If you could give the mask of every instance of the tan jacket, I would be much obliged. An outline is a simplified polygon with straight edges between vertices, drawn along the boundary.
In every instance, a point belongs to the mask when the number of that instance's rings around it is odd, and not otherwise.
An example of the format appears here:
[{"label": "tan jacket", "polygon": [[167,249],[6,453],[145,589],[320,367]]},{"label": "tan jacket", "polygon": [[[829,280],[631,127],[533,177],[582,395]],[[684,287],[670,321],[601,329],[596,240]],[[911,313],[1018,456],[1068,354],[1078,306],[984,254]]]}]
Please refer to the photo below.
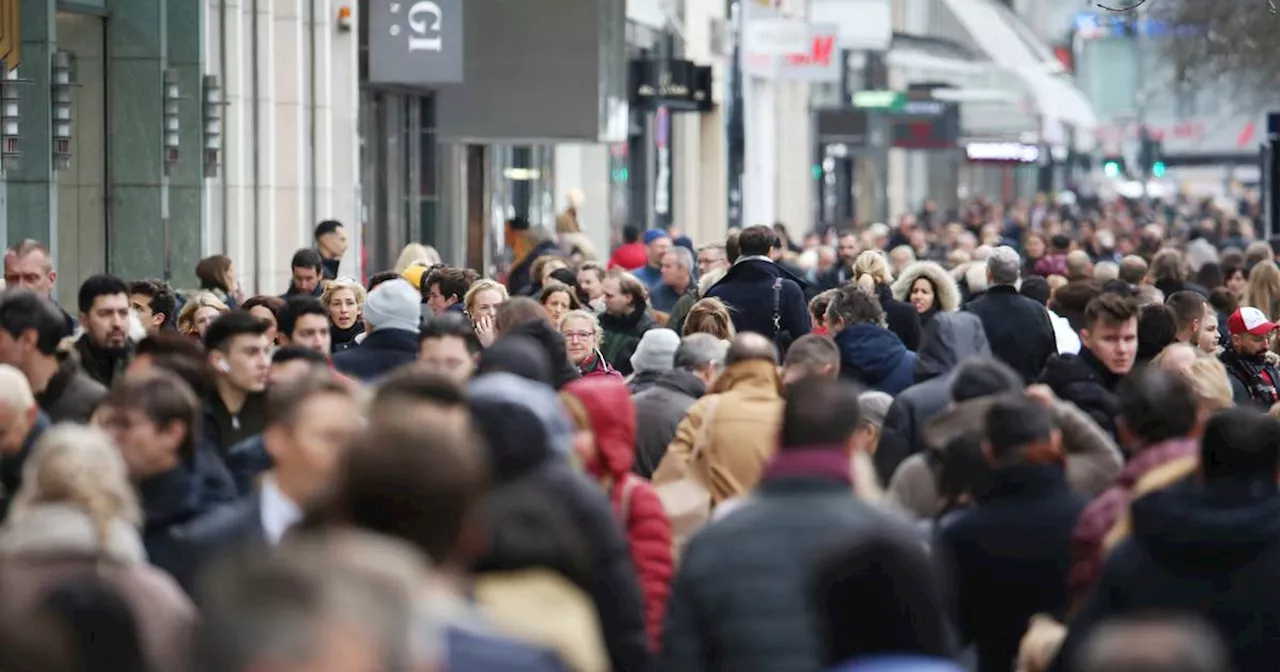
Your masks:
[{"label": "tan jacket", "polygon": [[[695,475],[710,491],[713,507],[730,498],[751,491],[759,481],[763,465],[775,453],[783,407],[781,379],[774,364],[761,360],[750,360],[732,364],[719,376],[705,395],[689,408],[652,479],[655,486],[679,480],[688,469],[693,469]],[[692,460],[690,458],[705,423],[709,423],[704,441],[705,453]],[[708,408],[713,408],[712,417],[706,417]]]},{"label": "tan jacket", "polygon": [[47,591],[69,580],[89,576],[96,578],[117,592],[130,607],[136,620],[143,652],[152,670],[159,672],[178,672],[187,669],[185,658],[187,647],[197,616],[194,606],[171,577],[148,564],[138,532],[121,520],[110,523],[105,548],[101,553],[88,516],[75,506],[60,504],[39,504],[10,518],[0,535],[0,613],[9,618],[21,618],[37,609]]},{"label": "tan jacket", "polygon": [[609,668],[609,661],[595,607],[585,592],[558,574],[546,569],[529,569],[507,572],[482,573],[474,582],[474,593],[477,604],[501,631],[527,643],[553,650],[576,672],[606,672]]}]

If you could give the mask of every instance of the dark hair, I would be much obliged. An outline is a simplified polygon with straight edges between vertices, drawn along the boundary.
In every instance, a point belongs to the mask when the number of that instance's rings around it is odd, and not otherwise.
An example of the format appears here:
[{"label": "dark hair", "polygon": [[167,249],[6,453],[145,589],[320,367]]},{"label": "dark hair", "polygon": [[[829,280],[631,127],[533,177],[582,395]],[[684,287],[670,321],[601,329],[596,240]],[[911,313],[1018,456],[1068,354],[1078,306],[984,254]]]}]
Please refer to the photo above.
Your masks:
[{"label": "dark hair", "polygon": [[487,450],[473,431],[443,423],[430,425],[404,420],[391,420],[374,425],[356,439],[346,454],[346,465],[339,473],[334,504],[340,516],[359,528],[410,542],[437,564],[444,564],[454,559],[457,544],[466,519],[483,493],[488,477],[486,462]]},{"label": "dark hair", "polygon": [[510,332],[513,327],[523,323],[540,319],[549,322],[549,317],[545,309],[538,301],[528,297],[519,296],[508,299],[497,306],[494,323],[499,335],[504,335]]},{"label": "dark hair", "polygon": [[277,365],[295,361],[305,361],[318,366],[328,367],[329,361],[324,354],[303,346],[290,345],[276,349],[272,355],[272,365]]},{"label": "dark hair", "polygon": [[160,428],[166,428],[177,422],[182,423],[186,431],[179,453],[188,461],[194,457],[201,407],[197,394],[189,384],[175,373],[167,369],[162,369],[145,376],[128,376],[116,382],[102,402],[103,407],[118,410],[139,410]]},{"label": "dark hair", "polygon": [[1232,477],[1240,477],[1264,479],[1274,484],[1280,463],[1280,422],[1254,409],[1237,407],[1225,409],[1214,415],[1207,424],[1201,443],[1201,469],[1206,480],[1214,480]]},{"label": "dark hair", "polygon": [[767,256],[778,244],[778,237],[776,232],[770,227],[766,225],[756,225],[744,228],[737,238],[741,256]]},{"label": "dark hair", "polygon": [[1192,322],[1202,320],[1205,314],[1206,299],[1197,291],[1184,290],[1172,293],[1166,300],[1165,304],[1171,309],[1176,321],[1178,329],[1185,329],[1190,327]]},{"label": "dark hair", "polygon": [[1139,361],[1150,361],[1166,347],[1176,341],[1177,323],[1175,314],[1169,306],[1161,304],[1151,304],[1140,309],[1139,314],[1137,338],[1138,342],[1136,356]]},{"label": "dark hair", "polygon": [[228,256],[219,254],[199,260],[195,268],[195,274],[200,283],[199,289],[230,291],[225,281],[225,276],[232,266],[232,261]]},{"label": "dark hair", "polygon": [[465,344],[469,352],[474,355],[480,352],[482,348],[471,324],[463,315],[451,312],[437,316],[433,316],[424,320],[419,330],[419,344],[426,340],[454,337],[461,339]]},{"label": "dark hair", "polygon": [[735,233],[728,236],[725,243],[726,259],[732,266],[742,254],[740,242],[740,233]]},{"label": "dark hair", "polygon": [[314,230],[313,239],[317,241],[323,236],[335,233],[338,229],[343,228],[343,224],[335,220],[325,220],[316,225]]},{"label": "dark hair", "polygon": [[458,304],[462,302],[469,287],[480,277],[474,270],[445,266],[432,271],[426,276],[426,280],[422,282],[421,293],[425,302],[430,293],[430,286],[439,285],[440,294],[447,299],[453,297]]},{"label": "dark hair", "polygon": [[[205,398],[216,390],[214,371],[209,363],[202,357],[197,359],[184,354],[169,353],[171,354],[154,354],[150,356],[152,366],[177,376],[191,388],[199,399]],[[197,342],[191,341],[195,345],[199,346]]]},{"label": "dark hair", "polygon": [[106,274],[98,274],[90,277],[81,284],[78,293],[78,310],[83,314],[89,313],[97,299],[103,296],[124,295],[127,300],[129,286],[118,277]]},{"label": "dark hair", "polygon": [[1199,403],[1195,390],[1183,376],[1152,366],[1140,366],[1122,379],[1117,389],[1120,420],[1129,431],[1146,444],[1153,444],[1175,438],[1186,437],[1191,433],[1196,423]]},{"label": "dark hair", "polygon": [[1212,290],[1208,301],[1215,311],[1228,315],[1235,312],[1239,307],[1239,298],[1226,287],[1219,287]]},{"label": "dark hair", "polygon": [[789,386],[785,394],[785,403],[780,434],[780,449],[784,450],[803,447],[845,445],[859,425],[861,418],[858,388],[847,381],[811,377],[802,379]]},{"label": "dark hair", "polygon": [[625,244],[632,244],[638,242],[641,237],[641,231],[639,227],[631,224],[626,224],[622,229],[622,239]]},{"label": "dark hair", "polygon": [[171,326],[176,318],[177,306],[177,298],[175,293],[168,284],[161,280],[148,278],[129,283],[129,294],[145,296],[149,299],[150,307],[152,314],[164,314],[164,319],[159,328],[166,329]]},{"label": "dark hair", "polygon": [[521,333],[505,334],[489,347],[484,349],[475,371],[476,377],[495,372],[511,373],[520,377],[552,387],[556,387],[556,381],[551,368],[550,359],[543,345],[532,337]]},{"label": "dark hair", "polygon": [[1089,302],[1085,310],[1085,329],[1092,329],[1101,321],[1108,325],[1118,325],[1138,317],[1139,312],[1136,304],[1131,300],[1112,294],[1102,294]]},{"label": "dark hair", "polygon": [[951,652],[946,602],[941,580],[922,543],[887,526],[879,526],[853,541],[845,541],[821,557],[814,567],[807,588],[808,599],[817,617],[824,667],[830,669],[851,659],[877,654],[915,654],[948,658]]},{"label": "dark hair", "polygon": [[374,274],[369,278],[366,291],[371,291],[379,285],[387,281],[400,278],[400,274],[393,271],[383,271]]},{"label": "dark hair", "polygon": [[266,395],[264,406],[265,420],[268,426],[279,425],[292,425],[297,419],[299,411],[305,401],[316,395],[335,395],[350,399],[354,397],[351,388],[328,369],[317,367],[299,379],[271,386]]},{"label": "dark hair", "polygon": [[[1073,330],[1077,332],[1087,326],[1085,313],[1089,303],[1103,293],[1103,289],[1095,281],[1072,281],[1058,288],[1049,304],[1050,309],[1059,315],[1067,319]],[[1128,292],[1128,284],[1123,285]]]},{"label": "dark hair", "polygon": [[1102,284],[1100,293],[1114,294],[1126,298],[1133,298],[1137,294],[1135,286],[1121,279],[1117,278]]},{"label": "dark hair", "polygon": [[1050,241],[1052,248],[1056,251],[1066,251],[1070,246],[1071,242],[1068,236],[1062,234],[1058,234],[1051,237]]},{"label": "dark hair", "polygon": [[582,306],[577,297],[574,286],[562,284],[550,284],[543,287],[539,294],[538,303],[545,307],[549,297],[556,293],[564,293],[568,295],[569,299],[569,306],[570,310],[580,310]]},{"label": "dark hair", "polygon": [[245,311],[248,311],[255,307],[263,307],[270,311],[275,318],[278,325],[280,316],[286,305],[286,301],[281,297],[269,295],[260,295],[252,297],[244,302],[239,308]]},{"label": "dark hair", "polygon": [[317,315],[324,319],[327,324],[329,317],[327,311],[319,298],[307,295],[294,295],[287,298],[284,309],[277,314],[278,332],[292,340],[298,319],[306,315]]},{"label": "dark hair", "polygon": [[380,406],[395,401],[405,401],[415,403],[429,403],[449,407],[464,407],[467,402],[466,391],[454,381],[436,373],[409,368],[399,370],[389,375],[380,382],[375,393],[373,406]]},{"label": "dark hair", "polygon": [[1031,444],[1048,439],[1056,428],[1048,410],[1039,403],[1024,395],[1010,394],[996,398],[986,412],[983,424],[987,443],[990,447],[992,461],[997,465],[1007,465],[1018,461],[1024,448]]},{"label": "dark hair", "polygon": [[61,312],[52,301],[41,297],[28,290],[14,289],[0,295],[0,327],[16,339],[29,330],[33,330],[36,335],[36,347],[42,355],[51,356],[56,355],[60,342],[66,335],[66,322]]},{"label": "dark hair", "polygon": [[265,335],[268,330],[268,325],[245,310],[232,310],[217,317],[207,328],[204,338],[204,344],[207,351],[225,351],[233,338],[243,335]]},{"label": "dark hair", "polygon": [[1040,276],[1030,276],[1023,278],[1019,291],[1021,295],[1031,299],[1042,305],[1047,305],[1052,294],[1051,288],[1047,280]]},{"label": "dark hair", "polygon": [[981,446],[981,432],[965,432],[951,439],[941,451],[931,450],[926,454],[928,458],[940,463],[938,470],[938,496],[943,503],[934,520],[940,520],[949,513],[962,507],[966,496],[972,498],[984,493],[993,470]]},{"label": "dark hair", "polygon": [[1212,290],[1224,286],[1225,280],[1223,275],[1222,266],[1218,263],[1211,262],[1203,264],[1196,274],[1196,283],[1207,289]]},{"label": "dark hair", "polygon": [[971,358],[965,360],[955,368],[950,392],[952,401],[960,403],[974,399],[1021,390],[1024,384],[1021,376],[1005,363],[991,358]]},{"label": "dark hair", "polygon": [[194,360],[201,361],[205,360],[206,352],[202,344],[185,335],[174,332],[161,332],[148,336],[139,342],[135,351],[135,358],[145,355],[158,356],[166,356],[170,355],[190,358]]},{"label": "dark hair", "polygon": [[475,573],[515,571],[538,568],[550,569],[585,590],[591,590],[592,572],[590,551],[568,513],[558,501],[547,497],[544,489],[539,484],[526,480],[518,480],[501,485],[487,496],[479,508],[490,538],[484,553],[473,565]]},{"label": "dark hair", "polygon": [[531,229],[531,224],[526,218],[517,216],[506,220],[506,224],[512,231],[525,231]]},{"label": "dark hair", "polygon": [[290,269],[309,268],[314,269],[318,273],[322,273],[323,261],[318,251],[310,248],[304,248],[299,250],[292,256]]},{"label": "dark hair", "polygon": [[36,614],[50,619],[68,636],[69,654],[77,663],[72,669],[82,672],[142,672],[149,669],[143,650],[139,621],[129,603],[118,590],[105,580],[90,574],[81,574],[56,584],[44,596]]}]

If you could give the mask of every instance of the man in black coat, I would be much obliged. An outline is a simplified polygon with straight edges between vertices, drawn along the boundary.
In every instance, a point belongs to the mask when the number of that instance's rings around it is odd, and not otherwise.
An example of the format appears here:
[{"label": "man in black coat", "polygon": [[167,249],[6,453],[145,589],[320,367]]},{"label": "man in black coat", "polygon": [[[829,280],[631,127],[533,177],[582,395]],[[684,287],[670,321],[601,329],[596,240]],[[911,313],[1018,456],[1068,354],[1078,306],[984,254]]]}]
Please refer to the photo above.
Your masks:
[{"label": "man in black coat", "polygon": [[1070,542],[1073,527],[1086,502],[1068,487],[1062,460],[1061,437],[1048,408],[1026,396],[1019,394],[997,399],[986,412],[983,448],[994,467],[975,508],[942,526],[936,547],[944,562],[949,560],[955,573],[957,593],[956,613],[964,641],[976,644],[979,672],[1008,672],[1015,664],[1021,639],[1030,618],[1037,613],[1061,614],[1070,605],[1067,579],[1071,561]]},{"label": "man in black coat", "polygon": [[740,256],[721,281],[707,291],[705,296],[718,298],[728,305],[737,332],[754,332],[769,338],[784,352],[793,340],[810,332],[811,326],[802,280],[778,265],[770,256],[778,240],[772,228],[762,225],[745,228],[739,235]]},{"label": "man in black coat", "polygon": [[1238,408],[1221,411],[1208,422],[1200,447],[1200,477],[1146,495],[1131,505],[1132,534],[1108,558],[1100,584],[1074,620],[1052,670],[1075,670],[1083,641],[1106,619],[1144,613],[1194,612],[1205,618],[1222,635],[1230,650],[1234,669],[1244,672],[1273,671],[1280,656],[1280,494],[1275,477],[1280,465],[1280,428],[1274,420],[1251,409]]},{"label": "man in black coat", "polygon": [[1074,403],[1101,427],[1117,439],[1116,416],[1120,413],[1115,391],[1121,380],[1130,373],[1135,365],[1138,347],[1138,311],[1135,303],[1116,294],[1106,293],[1090,301],[1085,311],[1085,328],[1081,330],[1082,346],[1079,355],[1058,355],[1050,359],[1040,379],[1062,399]]},{"label": "man in black coat", "polygon": [[1028,384],[1037,379],[1049,358],[1057,353],[1056,337],[1046,308],[1035,301],[1020,295],[1016,286],[1020,275],[1021,260],[1017,252],[1007,246],[1000,246],[993,250],[987,260],[987,276],[990,287],[981,297],[966,305],[964,309],[979,316],[994,355],[1017,371]]}]

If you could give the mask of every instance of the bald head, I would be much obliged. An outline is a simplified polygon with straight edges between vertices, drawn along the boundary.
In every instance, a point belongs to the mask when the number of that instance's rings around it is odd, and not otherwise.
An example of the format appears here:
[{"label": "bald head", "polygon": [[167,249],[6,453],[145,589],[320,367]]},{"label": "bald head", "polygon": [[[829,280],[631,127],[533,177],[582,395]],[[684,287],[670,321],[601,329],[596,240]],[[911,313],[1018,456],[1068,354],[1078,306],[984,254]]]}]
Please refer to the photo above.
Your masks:
[{"label": "bald head", "polygon": [[772,341],[762,335],[752,332],[746,332],[737,335],[732,342],[725,359],[725,365],[729,366],[742,361],[757,360],[767,361],[777,365],[778,361],[777,351]]},{"label": "bald head", "polygon": [[0,456],[8,456],[20,454],[27,438],[36,421],[38,409],[27,379],[19,370],[9,365],[0,365]]},{"label": "bald head", "polygon": [[25,411],[37,405],[28,381],[24,374],[15,367],[5,364],[0,364],[0,404],[12,409]]},{"label": "bald head", "polygon": [[1067,276],[1068,280],[1082,280],[1092,278],[1094,270],[1092,262],[1088,254],[1081,250],[1076,250],[1069,253],[1066,258]]}]

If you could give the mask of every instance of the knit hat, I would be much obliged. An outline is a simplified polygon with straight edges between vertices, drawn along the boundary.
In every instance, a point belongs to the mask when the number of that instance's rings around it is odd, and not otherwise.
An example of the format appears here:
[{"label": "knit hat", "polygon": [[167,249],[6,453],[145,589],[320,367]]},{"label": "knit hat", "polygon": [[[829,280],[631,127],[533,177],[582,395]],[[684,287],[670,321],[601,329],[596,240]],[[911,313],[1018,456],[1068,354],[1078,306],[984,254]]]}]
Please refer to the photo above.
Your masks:
[{"label": "knit hat", "polygon": [[414,287],[420,290],[422,283],[427,271],[427,267],[420,264],[416,264],[406,269],[401,273],[401,277],[410,283]]},{"label": "knit hat", "polygon": [[634,371],[638,373],[643,372],[653,372],[664,373],[671,370],[674,365],[674,356],[681,342],[680,338],[674,330],[663,328],[655,328],[645,332],[630,360]]},{"label": "knit hat", "polygon": [[643,241],[646,246],[657,240],[663,238],[670,238],[667,232],[661,229],[648,229],[643,236]]},{"label": "knit hat", "polygon": [[364,317],[374,330],[394,329],[407,331],[418,332],[421,318],[421,293],[406,280],[398,278],[381,283],[368,293],[363,309]]},{"label": "knit hat", "polygon": [[885,393],[877,391],[863,392],[859,397],[859,403],[862,425],[882,428],[888,412],[893,402],[893,397]]}]

